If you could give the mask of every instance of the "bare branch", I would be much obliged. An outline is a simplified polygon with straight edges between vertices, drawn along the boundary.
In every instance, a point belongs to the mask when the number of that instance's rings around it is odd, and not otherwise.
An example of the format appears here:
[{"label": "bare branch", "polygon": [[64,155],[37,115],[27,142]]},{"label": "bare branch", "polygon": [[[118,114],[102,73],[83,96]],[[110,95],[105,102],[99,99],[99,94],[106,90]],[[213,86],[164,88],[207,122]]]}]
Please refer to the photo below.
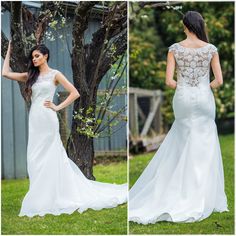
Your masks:
[{"label": "bare branch", "polygon": [[[109,105],[111,101],[111,99],[113,95],[114,91],[116,87],[123,75],[125,70],[126,70],[127,64],[123,67],[123,69],[119,77],[113,87],[109,95],[109,99],[107,101],[103,111],[100,116],[100,117],[97,118],[103,120],[104,117],[106,112],[106,109]],[[94,132],[97,132],[99,129],[101,125],[101,123],[96,127]]]},{"label": "bare branch", "polygon": [[179,4],[182,4],[182,2],[178,1],[167,1],[165,2],[140,2],[138,3],[141,9],[142,8],[153,8],[167,6]]},{"label": "bare branch", "polygon": [[126,126],[126,123],[122,124],[124,125],[119,125],[121,126],[117,128],[117,129],[112,131],[112,132],[107,135],[99,135],[99,138],[105,138],[110,137],[116,133],[120,130],[125,126]]},{"label": "bare branch", "polygon": [[[96,119],[98,120],[102,118],[100,117],[104,117],[105,114],[108,106],[109,106],[111,99],[108,99],[106,102],[105,106],[101,106],[98,112],[97,118]],[[108,90],[110,93],[109,97],[110,96],[113,95],[113,94],[115,90],[116,86],[118,83],[116,83],[113,87],[113,84],[115,80],[110,80],[109,87],[108,85]],[[121,67],[124,56],[124,53],[122,57],[120,60],[115,72],[114,73],[114,77],[118,72],[119,68]],[[117,79],[119,83],[121,77],[121,76]],[[96,127],[95,132],[98,128],[100,127]],[[123,73],[122,74],[123,76]]]},{"label": "bare branch", "polygon": [[116,118],[118,116],[123,112],[126,110],[127,106],[128,105],[124,105],[117,113],[116,115],[115,115],[107,122],[101,127],[99,127],[101,128],[97,130],[96,133],[100,133],[110,125]]}]

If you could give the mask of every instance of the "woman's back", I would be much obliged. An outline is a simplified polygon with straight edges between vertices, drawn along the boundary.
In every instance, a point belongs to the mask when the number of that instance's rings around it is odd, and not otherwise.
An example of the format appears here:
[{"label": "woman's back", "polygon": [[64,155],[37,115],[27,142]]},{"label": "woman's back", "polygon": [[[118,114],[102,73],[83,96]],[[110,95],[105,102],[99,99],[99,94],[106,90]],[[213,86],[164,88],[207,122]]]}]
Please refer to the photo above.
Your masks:
[{"label": "woman's back", "polygon": [[177,67],[177,82],[179,86],[187,86],[194,87],[209,86],[209,79],[210,63],[212,58],[215,53],[217,53],[217,49],[214,45],[209,43],[202,47],[196,48],[190,48],[182,46],[180,43],[175,43],[169,47],[169,52],[173,52],[175,59]]}]

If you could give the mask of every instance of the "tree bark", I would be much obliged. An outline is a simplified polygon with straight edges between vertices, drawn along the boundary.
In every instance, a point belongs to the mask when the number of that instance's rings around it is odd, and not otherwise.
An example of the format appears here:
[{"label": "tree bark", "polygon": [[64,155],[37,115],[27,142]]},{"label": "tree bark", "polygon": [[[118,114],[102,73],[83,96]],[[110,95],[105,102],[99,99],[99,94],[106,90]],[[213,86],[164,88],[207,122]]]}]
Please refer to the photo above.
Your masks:
[{"label": "tree bark", "polygon": [[[84,40],[84,33],[88,26],[88,22],[89,12],[95,4],[97,2],[85,2],[81,1],[78,5],[75,11],[76,14],[74,20],[73,28],[72,51],[72,64],[74,85],[78,90],[80,94],[80,99],[75,101],[73,112],[74,114],[82,109],[83,109],[82,116],[92,119],[95,119],[97,93],[98,87],[102,79],[105,74],[117,60],[118,56],[123,54],[126,50],[127,46],[127,30],[126,26],[127,20],[127,2],[117,2],[110,7],[100,27],[93,35],[92,41],[89,45],[85,45]],[[78,130],[84,127],[84,123],[73,117],[72,124],[72,129],[70,137],[68,141],[67,150],[68,156],[76,163],[87,178],[94,180],[93,172],[94,148],[93,138],[82,134]],[[115,52],[109,49],[109,45],[114,44],[116,48]],[[95,130],[96,125],[91,121],[91,127]],[[89,108],[91,112],[88,115],[86,112]]]},{"label": "tree bark", "polygon": [[[79,133],[78,130],[79,129],[83,128],[84,124],[79,121],[78,119],[74,118],[72,120],[72,129],[70,137],[68,141],[67,150],[69,156],[79,167],[83,173],[88,179],[95,180],[95,178],[93,174],[93,170],[94,152],[93,138]],[[74,107],[74,111],[78,111],[80,107],[84,109],[84,114],[82,115],[86,116],[85,112],[90,106],[91,108],[91,104],[88,99],[86,99],[81,96],[81,100],[79,100],[75,101]],[[94,107],[93,105],[93,109],[90,115],[90,119],[95,117]]]},{"label": "tree bark", "polygon": [[[74,105],[73,114],[83,108],[83,115],[86,116],[86,112],[91,105],[89,99],[91,92],[88,85],[88,78],[86,75],[86,53],[84,39],[84,33],[88,26],[89,13],[92,8],[97,2],[80,2],[75,10],[75,14],[73,26],[72,37],[72,65],[74,86],[77,88],[80,93],[80,99],[75,101]],[[92,180],[95,180],[92,169],[93,163],[94,154],[93,139],[85,135],[80,134],[77,130],[85,126],[78,120],[73,117],[72,122],[72,129],[70,137],[68,141],[67,150],[68,155],[80,168],[86,177]],[[92,112],[90,115],[94,117],[95,112]]]},{"label": "tree bark", "polygon": [[[91,9],[99,2],[93,1],[80,1],[77,6],[75,12],[72,35],[72,51],[71,55],[72,59],[71,63],[73,72],[73,78],[74,84],[81,96],[74,104],[74,113],[82,108],[84,116],[95,120],[97,92],[98,87],[102,79],[105,74],[115,62],[118,58],[118,56],[123,54],[127,47],[127,37],[126,33],[127,21],[127,2],[114,2],[108,9],[106,8],[105,13],[102,18],[101,27],[93,35],[92,41],[89,45],[85,45],[84,38],[87,27]],[[23,72],[27,71],[28,55],[28,49],[37,44],[41,43],[49,23],[54,17],[57,11],[62,10],[56,3],[48,2],[43,3],[40,15],[33,14],[19,1],[3,2],[3,7],[11,13],[11,36],[13,48],[10,65],[13,71],[19,72]],[[77,119],[73,118],[71,135],[67,145],[68,156],[79,166],[87,178],[94,179],[92,167],[93,163],[94,155],[93,138],[77,132],[77,129],[83,128],[84,124]],[[4,58],[7,48],[8,40],[2,31],[2,55]],[[26,101],[25,87],[25,83],[18,82],[22,96]],[[116,47],[115,51],[109,48],[112,44]],[[91,128],[95,127],[95,123],[91,122]],[[85,112],[89,109],[90,111],[89,115]]]}]

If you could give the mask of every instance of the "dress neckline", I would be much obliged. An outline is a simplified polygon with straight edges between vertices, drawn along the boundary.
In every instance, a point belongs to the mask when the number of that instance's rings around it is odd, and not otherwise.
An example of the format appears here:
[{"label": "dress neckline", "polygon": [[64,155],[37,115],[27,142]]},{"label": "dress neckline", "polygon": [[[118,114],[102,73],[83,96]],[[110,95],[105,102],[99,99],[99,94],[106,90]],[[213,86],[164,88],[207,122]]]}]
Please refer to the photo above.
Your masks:
[{"label": "dress neckline", "polygon": [[197,50],[198,49],[202,49],[210,45],[208,42],[205,46],[194,48],[186,47],[182,46],[179,42],[177,44],[181,47],[187,49],[192,49]]},{"label": "dress neckline", "polygon": [[40,73],[39,76],[39,77],[43,77],[49,74],[54,70],[52,69],[51,69],[46,73],[41,75]]}]

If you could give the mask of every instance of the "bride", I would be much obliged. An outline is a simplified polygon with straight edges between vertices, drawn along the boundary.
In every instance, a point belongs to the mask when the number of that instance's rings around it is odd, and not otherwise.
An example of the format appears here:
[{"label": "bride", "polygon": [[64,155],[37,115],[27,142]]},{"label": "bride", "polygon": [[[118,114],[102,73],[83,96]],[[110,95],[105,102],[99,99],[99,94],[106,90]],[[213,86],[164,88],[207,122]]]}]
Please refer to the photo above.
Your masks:
[{"label": "bride", "polygon": [[[209,43],[205,31],[203,18],[198,12],[190,11],[185,14],[183,19],[184,31],[187,37],[186,39],[170,46],[167,58],[166,79],[166,85],[175,90],[175,94],[173,100],[173,107],[175,120],[171,128],[164,141],[144,171],[129,192],[129,221],[131,221],[143,224],[155,223],[159,221],[188,222],[200,221],[210,216],[211,212],[219,212],[228,211],[227,206],[227,201],[224,189],[224,177],[220,147],[215,122],[215,104],[212,89],[219,87],[223,82],[221,68],[217,49],[214,45]],[[210,65],[213,71],[215,79],[210,82]],[[176,65],[177,71],[177,83],[173,78]]]},{"label": "bride", "polygon": [[[76,89],[65,77],[62,73],[57,70],[50,68],[47,63],[49,59],[49,49],[44,45],[39,45],[34,47],[29,54],[29,59],[28,72],[22,73],[11,72],[9,63],[11,51],[11,41],[9,44],[2,71],[2,75],[7,78],[12,80],[21,81],[26,83],[26,92],[29,99],[31,99],[31,106],[29,114],[29,134],[27,150],[27,167],[30,183],[29,190],[23,201],[19,216],[25,216],[32,217],[36,215],[42,216],[46,214],[58,215],[64,213],[70,214],[77,210],[81,213],[89,208],[96,210],[104,208],[112,208],[127,201],[127,184],[118,185],[98,182],[87,179],[76,165],[68,158],[60,138],[59,129],[59,124],[56,112],[68,106],[76,99],[80,96]],[[52,102],[56,87],[59,83],[69,92],[69,96],[60,104],[56,105]]]}]

